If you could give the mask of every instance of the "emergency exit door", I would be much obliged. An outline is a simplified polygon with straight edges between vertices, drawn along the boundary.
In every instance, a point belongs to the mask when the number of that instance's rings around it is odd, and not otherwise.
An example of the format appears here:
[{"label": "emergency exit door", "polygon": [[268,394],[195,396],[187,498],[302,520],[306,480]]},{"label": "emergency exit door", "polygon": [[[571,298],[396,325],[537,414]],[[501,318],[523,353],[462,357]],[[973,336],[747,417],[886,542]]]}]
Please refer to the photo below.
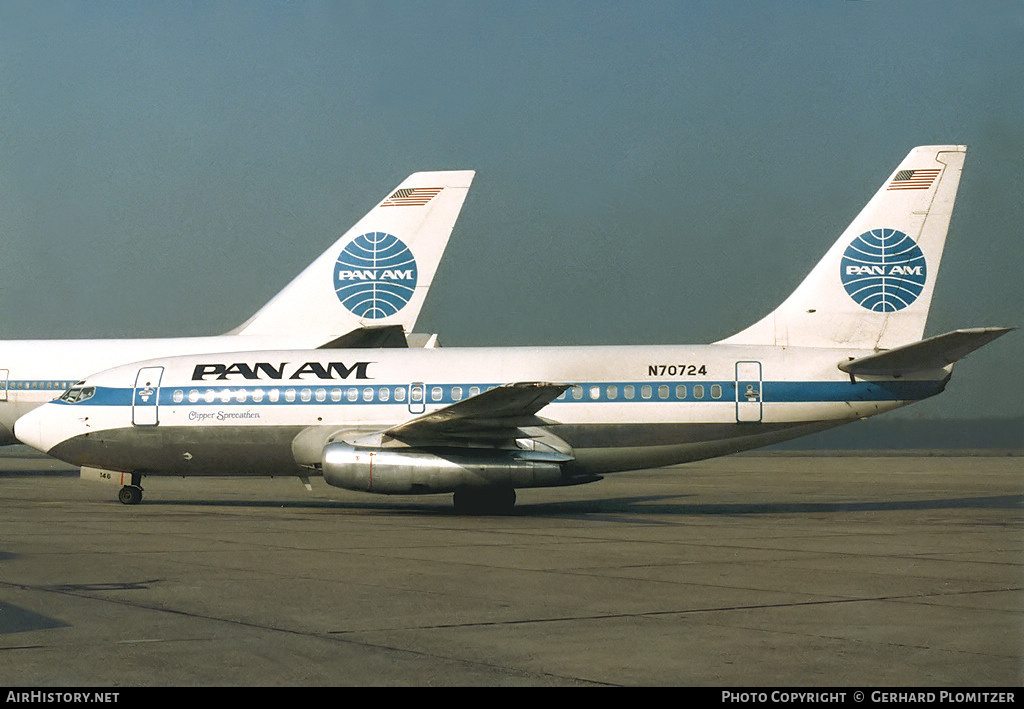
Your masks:
[{"label": "emergency exit door", "polygon": [[425,410],[425,384],[422,382],[414,382],[409,385],[408,390],[408,409],[411,414],[422,414]]}]

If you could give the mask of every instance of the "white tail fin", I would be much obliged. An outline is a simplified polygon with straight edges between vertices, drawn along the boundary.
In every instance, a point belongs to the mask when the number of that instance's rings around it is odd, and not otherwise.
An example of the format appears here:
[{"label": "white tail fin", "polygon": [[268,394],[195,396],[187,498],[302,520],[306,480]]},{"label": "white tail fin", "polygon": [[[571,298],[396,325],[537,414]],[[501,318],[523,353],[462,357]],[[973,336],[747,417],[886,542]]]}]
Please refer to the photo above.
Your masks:
[{"label": "white tail fin", "polygon": [[411,175],[253,316],[228,334],[239,335],[298,335],[314,347],[335,339],[343,334],[364,326],[401,325],[407,334],[413,328],[474,176],[474,171],[417,172]]},{"label": "white tail fin", "polygon": [[721,343],[791,346],[843,347],[888,349],[922,339],[964,160],[966,147],[955,146],[924,146],[913,149],[797,289],[771,314]]}]

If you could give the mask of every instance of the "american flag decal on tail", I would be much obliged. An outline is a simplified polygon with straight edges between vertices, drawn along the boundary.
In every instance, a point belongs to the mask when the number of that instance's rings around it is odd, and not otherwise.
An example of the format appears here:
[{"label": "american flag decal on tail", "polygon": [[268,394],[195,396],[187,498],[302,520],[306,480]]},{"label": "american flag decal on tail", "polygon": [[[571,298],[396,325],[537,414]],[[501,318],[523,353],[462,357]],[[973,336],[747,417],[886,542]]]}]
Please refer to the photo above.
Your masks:
[{"label": "american flag decal on tail", "polygon": [[940,169],[917,169],[915,170],[902,170],[898,171],[888,186],[886,190],[897,190],[928,189],[940,173]]},{"label": "american flag decal on tail", "polygon": [[441,192],[443,188],[404,188],[396,191],[387,198],[381,205],[383,207],[406,206],[422,206],[426,204],[434,197]]}]

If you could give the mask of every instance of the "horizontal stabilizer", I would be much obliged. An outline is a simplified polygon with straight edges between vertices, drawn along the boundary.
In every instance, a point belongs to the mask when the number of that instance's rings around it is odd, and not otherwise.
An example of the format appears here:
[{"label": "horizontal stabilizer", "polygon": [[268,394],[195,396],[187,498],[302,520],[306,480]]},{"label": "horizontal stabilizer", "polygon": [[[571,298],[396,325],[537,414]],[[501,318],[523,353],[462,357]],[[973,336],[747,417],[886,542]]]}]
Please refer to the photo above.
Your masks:
[{"label": "horizontal stabilizer", "polygon": [[968,354],[1015,328],[990,327],[958,330],[867,356],[839,363],[839,369],[854,375],[878,375],[895,376],[920,371],[941,369],[959,360]]},{"label": "horizontal stabilizer", "polygon": [[407,348],[409,345],[402,324],[393,324],[395,325],[371,326],[357,328],[333,340],[322,345],[316,349],[357,349],[380,348]]}]

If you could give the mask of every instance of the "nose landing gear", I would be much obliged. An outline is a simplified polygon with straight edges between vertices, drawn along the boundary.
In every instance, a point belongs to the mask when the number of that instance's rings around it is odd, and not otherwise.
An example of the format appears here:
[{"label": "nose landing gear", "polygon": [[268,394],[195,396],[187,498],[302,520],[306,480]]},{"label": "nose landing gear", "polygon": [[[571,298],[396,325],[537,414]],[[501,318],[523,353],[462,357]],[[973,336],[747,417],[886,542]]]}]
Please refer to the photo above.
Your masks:
[{"label": "nose landing gear", "polygon": [[141,475],[137,474],[133,474],[131,478],[131,484],[123,486],[118,493],[118,499],[122,504],[129,505],[141,504],[143,490],[141,486]]}]

